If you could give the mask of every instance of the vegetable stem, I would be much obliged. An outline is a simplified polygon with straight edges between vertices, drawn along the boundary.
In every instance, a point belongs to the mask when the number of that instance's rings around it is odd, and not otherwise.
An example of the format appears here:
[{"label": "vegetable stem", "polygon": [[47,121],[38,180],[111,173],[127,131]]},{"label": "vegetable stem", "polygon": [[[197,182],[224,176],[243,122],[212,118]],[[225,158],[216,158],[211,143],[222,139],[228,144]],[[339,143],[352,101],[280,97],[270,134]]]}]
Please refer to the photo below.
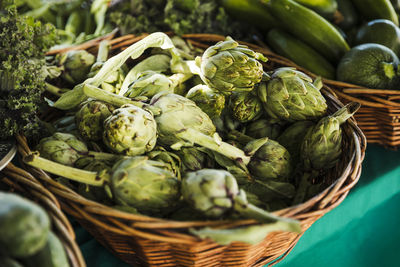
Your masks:
[{"label": "vegetable stem", "polygon": [[222,141],[218,142],[213,138],[200,132],[192,128],[188,128],[183,131],[177,134],[177,136],[183,139],[197,144],[217,152],[233,160],[246,165],[250,162],[250,157],[245,154],[242,150],[227,143]]},{"label": "vegetable stem", "polygon": [[83,170],[63,165],[43,158],[39,156],[39,153],[33,153],[24,157],[23,160],[25,163],[34,167],[39,168],[51,173],[73,180],[78,182],[87,184],[95,186],[102,186],[105,182],[109,181],[109,176],[106,174],[98,175],[98,173]]}]

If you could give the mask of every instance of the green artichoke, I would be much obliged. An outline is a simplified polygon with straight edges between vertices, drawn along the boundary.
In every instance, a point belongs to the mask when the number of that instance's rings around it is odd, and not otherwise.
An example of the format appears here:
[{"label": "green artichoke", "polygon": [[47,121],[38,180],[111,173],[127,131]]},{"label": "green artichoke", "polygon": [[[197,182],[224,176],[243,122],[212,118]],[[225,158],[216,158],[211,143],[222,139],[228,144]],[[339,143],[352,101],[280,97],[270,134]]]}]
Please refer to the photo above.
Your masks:
[{"label": "green artichoke", "polygon": [[83,82],[87,77],[89,73],[91,67],[95,62],[95,58],[96,57],[84,50],[73,50],[59,56],[59,64],[62,64],[64,67],[64,71],[61,76],[65,80],[74,85]]},{"label": "green artichoke", "polygon": [[137,156],[119,161],[112,167],[111,185],[112,191],[115,199],[118,204],[135,207],[139,212],[156,214],[170,209],[176,205],[180,195],[180,185],[179,180],[175,177],[173,173],[165,169],[165,165],[160,162],[150,160],[146,157]]},{"label": "green artichoke", "polygon": [[304,172],[298,184],[298,187],[296,195],[293,201],[293,204],[297,204],[302,202],[307,194],[307,190],[311,186],[311,182],[318,176],[320,171],[334,167],[341,157],[342,151],[342,132],[341,125],[355,113],[359,109],[360,104],[355,102],[351,102],[333,114],[320,119],[317,124],[309,128],[301,144],[301,151],[300,155],[301,163],[301,167]]},{"label": "green artichoke", "polygon": [[[123,83],[125,76],[125,72],[122,67],[118,69],[109,73],[104,81],[100,85],[101,88],[106,91],[115,93],[119,93]],[[104,40],[100,43],[99,47],[96,62],[92,65],[89,74],[87,75],[89,79],[90,78],[94,77],[100,70],[108,59],[108,54],[110,47],[108,40]]]},{"label": "green artichoke", "polygon": [[342,130],[340,126],[350,118],[359,109],[360,104],[355,102],[351,102],[333,114],[325,117],[318,121],[316,125],[308,130],[301,145],[301,157],[303,164],[303,168],[306,170],[317,170],[328,169],[334,166],[338,161],[342,152]]},{"label": "green artichoke", "polygon": [[198,107],[203,111],[211,118],[213,118],[220,115],[225,105],[225,96],[215,91],[206,85],[200,84],[193,87],[187,92],[186,97],[187,98],[195,102]]},{"label": "green artichoke", "polygon": [[214,161],[205,153],[203,148],[197,147],[184,147],[180,150],[176,151],[176,153],[180,158],[182,162],[182,167],[185,172],[190,171],[194,171],[199,170],[205,168],[209,168],[213,167],[213,165]]},{"label": "green artichoke", "polygon": [[76,124],[79,130],[80,135],[87,140],[94,141],[98,141],[102,139],[103,131],[103,124],[105,119],[110,116],[115,108],[111,105],[101,101],[91,100],[86,100],[82,105],[79,111],[75,115]]},{"label": "green artichoke", "polygon": [[168,145],[177,150],[184,146],[192,146],[195,144],[208,148],[246,165],[250,158],[241,150],[233,146],[222,141],[216,132],[216,129],[211,120],[200,108],[196,106],[194,102],[180,95],[160,93],[154,96],[150,103],[151,106],[160,110],[160,114],[155,117],[157,123],[159,136],[158,140],[164,145]]},{"label": "green artichoke", "polygon": [[179,156],[175,153],[168,151],[162,147],[156,147],[156,148],[146,154],[149,158],[151,160],[155,161],[159,161],[166,164],[165,165],[166,169],[170,171],[180,180],[181,180],[181,174],[182,162]]},{"label": "green artichoke", "polygon": [[263,109],[262,104],[258,97],[252,93],[242,92],[234,92],[229,98],[229,107],[233,118],[237,120],[242,123],[248,122],[256,119],[260,117],[262,113]]},{"label": "green artichoke", "polygon": [[85,143],[79,140],[78,138],[71,134],[56,132],[52,136],[41,139],[36,149],[38,150],[41,156],[47,159],[69,166],[73,166],[76,160],[85,154],[89,152],[87,147]]},{"label": "green artichoke", "polygon": [[251,91],[254,87],[254,85],[260,82],[264,74],[262,65],[258,60],[264,61],[268,60],[261,54],[253,51],[244,45],[240,45],[230,37],[227,37],[225,41],[221,41],[214,45],[209,47],[203,54],[201,58],[201,63],[200,67],[201,71],[200,75],[203,81],[211,88],[225,94],[229,94],[234,91]]},{"label": "green artichoke", "polygon": [[120,205],[136,208],[139,212],[154,215],[159,215],[169,211],[174,208],[177,204],[180,197],[180,183],[173,173],[168,170],[164,163],[157,161],[148,160],[148,158],[143,156],[129,157],[123,157],[113,165],[110,173],[105,170],[96,172],[78,169],[70,167],[51,161],[44,159],[34,153],[27,156],[23,159],[25,163],[63,177],[82,183],[93,186],[103,186],[111,189],[111,194],[115,202]]},{"label": "green artichoke", "polygon": [[246,125],[245,130],[245,134],[255,139],[267,137],[276,140],[280,134],[282,130],[283,124],[282,122],[274,122],[273,120],[265,119],[260,119],[253,121]]},{"label": "green artichoke", "polygon": [[266,138],[258,139],[254,139],[237,131],[232,131],[229,135],[230,138],[236,140],[242,144],[246,144],[244,150],[251,158],[250,162],[247,166],[250,172],[255,178],[263,181],[267,181],[271,179],[275,181],[285,182],[289,180],[293,168],[290,155],[286,148],[281,145],[277,142],[271,139]]},{"label": "green artichoke", "polygon": [[[317,120],[326,114],[327,108],[326,100],[325,99],[320,92],[321,84],[319,79],[314,84],[311,78],[305,74],[292,68],[286,67],[275,69],[270,80],[266,83],[261,83],[258,88],[259,96],[268,115],[272,118],[283,120],[291,122],[303,120]],[[318,86],[314,85],[318,82]]]},{"label": "green artichoke", "polygon": [[228,171],[212,169],[203,169],[198,171],[188,173],[182,182],[181,190],[183,198],[188,202],[190,206],[197,210],[202,212],[206,216],[216,218],[235,212],[246,218],[254,219],[263,222],[274,222],[278,221],[285,222],[288,226],[290,225],[291,230],[297,232],[302,231],[298,221],[287,218],[279,217],[269,213],[249,203],[247,200],[245,192],[239,188],[235,178]]},{"label": "green artichoke", "polygon": [[133,105],[126,104],[113,111],[112,115],[107,118],[104,122],[104,129],[103,140],[109,149],[117,153],[133,156],[142,154],[151,151],[155,146],[157,139],[157,125],[151,113]]},{"label": "green artichoke", "polygon": [[128,97],[133,98],[140,96],[144,96],[149,98],[153,97],[157,93],[163,92],[174,93],[174,85],[172,81],[165,75],[151,70],[142,72],[138,79],[129,85],[128,90],[124,95]]}]

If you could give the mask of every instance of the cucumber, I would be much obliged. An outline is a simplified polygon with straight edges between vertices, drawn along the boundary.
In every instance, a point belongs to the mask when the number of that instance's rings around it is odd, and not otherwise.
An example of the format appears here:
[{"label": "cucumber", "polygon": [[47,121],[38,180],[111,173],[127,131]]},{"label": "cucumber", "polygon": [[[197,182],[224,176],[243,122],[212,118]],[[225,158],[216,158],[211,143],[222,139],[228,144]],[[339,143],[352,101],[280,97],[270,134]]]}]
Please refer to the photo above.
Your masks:
[{"label": "cucumber", "polygon": [[291,0],[270,0],[267,6],[269,7],[271,14],[276,17],[285,28],[296,37],[309,45],[330,61],[333,63],[337,63],[345,52],[349,51],[349,46],[345,40],[335,27],[322,17],[315,12]]},{"label": "cucumber", "polygon": [[295,38],[289,34],[281,30],[277,29],[273,29],[268,32],[267,39],[268,43],[274,51],[283,56],[288,58],[297,64],[307,69],[316,74],[329,79],[335,79],[335,69],[332,64],[312,48],[303,42]]},{"label": "cucumber", "polygon": [[258,28],[266,30],[273,28],[278,26],[278,23],[274,17],[270,13],[267,7],[258,0],[221,0],[220,3],[225,9],[229,15],[239,20],[244,21]]},{"label": "cucumber", "polygon": [[316,11],[316,12],[324,14],[330,14],[335,12],[337,8],[337,1],[335,0],[294,0],[297,2]]},{"label": "cucumber", "polygon": [[46,245],[37,253],[30,257],[24,259],[23,263],[27,267],[69,267],[69,264],[66,252],[61,242],[53,232],[49,232],[48,239]]},{"label": "cucumber", "polygon": [[34,254],[45,246],[50,226],[50,220],[45,210],[33,202],[12,193],[8,193],[0,192],[0,253],[11,257],[20,258],[26,257]]},{"label": "cucumber", "polygon": [[396,12],[390,0],[352,0],[352,1],[359,13],[363,15],[367,20],[376,19],[385,19],[390,20],[398,26],[399,24],[399,20]]}]

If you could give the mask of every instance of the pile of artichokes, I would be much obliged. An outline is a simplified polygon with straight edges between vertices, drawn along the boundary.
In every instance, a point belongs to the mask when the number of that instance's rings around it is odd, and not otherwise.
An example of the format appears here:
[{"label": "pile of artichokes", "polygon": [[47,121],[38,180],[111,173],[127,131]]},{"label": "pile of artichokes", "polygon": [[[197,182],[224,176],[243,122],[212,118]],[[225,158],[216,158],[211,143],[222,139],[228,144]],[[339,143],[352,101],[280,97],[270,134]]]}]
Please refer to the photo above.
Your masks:
[{"label": "pile of artichokes", "polygon": [[[250,218],[259,221],[259,227],[249,226],[226,232],[216,229],[191,229],[192,233],[223,243],[239,240],[254,242],[260,240],[246,238],[244,233],[255,231],[265,233],[278,230],[300,232],[301,228],[297,220],[275,216],[269,212],[304,202],[328,186],[321,177],[342,158],[342,124],[359,109],[359,103],[350,103],[332,115],[327,114],[327,103],[320,91],[322,82],[292,68],[281,67],[266,73],[261,62],[267,60],[264,56],[235,41],[229,37],[203,51],[195,50],[188,46],[185,53],[176,47],[171,39],[163,33],[154,33],[107,60],[109,45],[101,42],[97,63],[91,56],[85,56],[88,60],[81,60],[86,51],[69,53],[64,64],[62,74],[49,81],[52,86],[59,85],[67,88],[74,81],[73,88],[64,92],[51,106],[66,111],[67,116],[51,123],[52,136],[43,138],[33,153],[24,159],[26,163],[57,175],[57,179],[86,197],[124,211],[178,220],[231,219]],[[71,64],[70,60],[78,60],[82,64]],[[86,74],[85,78],[77,76],[73,73]]]}]

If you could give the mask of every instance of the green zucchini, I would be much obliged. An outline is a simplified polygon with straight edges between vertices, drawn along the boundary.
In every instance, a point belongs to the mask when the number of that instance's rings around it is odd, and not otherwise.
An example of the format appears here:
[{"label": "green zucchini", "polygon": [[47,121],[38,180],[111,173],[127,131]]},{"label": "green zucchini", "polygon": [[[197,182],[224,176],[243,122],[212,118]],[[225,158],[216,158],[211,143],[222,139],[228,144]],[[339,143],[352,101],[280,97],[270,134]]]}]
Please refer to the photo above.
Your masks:
[{"label": "green zucchini", "polygon": [[8,193],[0,192],[0,254],[2,254],[17,258],[22,257],[26,257],[34,254],[42,248],[43,248],[46,243],[47,237],[50,227],[50,220],[45,210],[33,202],[12,193]]},{"label": "green zucchini", "polygon": [[335,69],[332,64],[312,48],[303,42],[295,38],[289,34],[281,30],[277,29],[273,29],[268,32],[267,39],[268,43],[273,50],[279,54],[291,60],[295,63],[307,69],[316,74],[329,79],[335,79]]},{"label": "green zucchini", "polygon": [[312,47],[326,58],[333,63],[337,63],[343,55],[343,54],[349,50],[349,46],[345,40],[335,27],[322,17],[315,12],[291,0],[270,0],[267,5],[272,13],[289,32]]},{"label": "green zucchini", "polygon": [[398,55],[400,55],[400,29],[391,21],[384,19],[378,19],[369,22],[361,27],[358,31],[356,36],[355,43],[356,45],[366,43],[377,43],[385,46],[389,48]]},{"label": "green zucchini", "polygon": [[24,259],[23,263],[24,263],[26,267],[69,267],[69,264],[66,252],[61,242],[53,232],[49,232],[48,239],[46,245],[37,253],[30,257]]},{"label": "green zucchini", "polygon": [[390,20],[398,26],[399,24],[399,20],[396,12],[390,0],[352,0],[352,1],[359,13],[363,15],[367,20],[376,19],[385,19]]},{"label": "green zucchini", "polygon": [[335,12],[337,8],[337,1],[335,0],[294,0],[297,2],[316,11],[316,12],[324,14],[330,14]]},{"label": "green zucchini", "polygon": [[399,64],[399,60],[393,51],[383,45],[372,43],[366,43],[354,47],[344,55],[337,68],[337,79],[341,81],[347,82],[375,89],[391,89],[398,88],[399,84],[399,77],[397,73]]},{"label": "green zucchini", "polygon": [[274,27],[278,26],[278,23],[274,17],[270,13],[267,7],[258,0],[221,0],[220,3],[225,9],[229,15],[239,20],[244,21],[258,28],[266,30],[270,29]]}]

